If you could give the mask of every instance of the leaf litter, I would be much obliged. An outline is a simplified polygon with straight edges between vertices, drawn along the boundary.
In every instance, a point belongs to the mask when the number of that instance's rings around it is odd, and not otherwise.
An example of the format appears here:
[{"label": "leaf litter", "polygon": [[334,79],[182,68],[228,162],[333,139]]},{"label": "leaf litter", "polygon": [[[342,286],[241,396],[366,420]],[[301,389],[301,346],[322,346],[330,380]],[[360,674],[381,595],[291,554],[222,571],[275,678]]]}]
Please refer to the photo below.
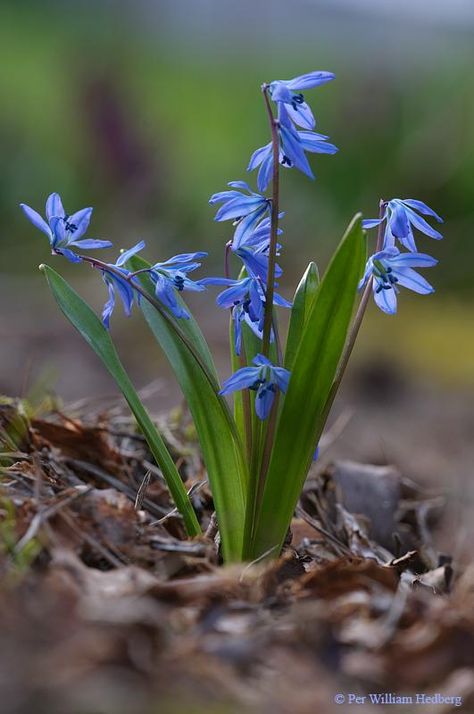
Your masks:
[{"label": "leaf litter", "polygon": [[[192,426],[177,412],[161,427],[202,525],[203,536],[188,540],[165,484],[134,424],[118,408],[101,413],[83,411],[73,417],[53,410],[41,416],[27,416],[20,402],[8,401],[0,407],[1,444],[0,521],[0,628],[0,681],[2,712],[9,714],[140,714],[192,712],[341,712],[333,697],[339,692],[439,692],[464,697],[464,710],[474,710],[474,566],[456,569],[450,557],[437,551],[431,534],[442,516],[443,499],[407,480],[395,468],[341,461],[312,473],[305,486],[280,559],[224,568],[220,561],[218,532],[205,471],[195,447]],[[436,706],[436,712],[456,711],[454,704]],[[373,706],[358,705],[358,712],[373,711]]]}]

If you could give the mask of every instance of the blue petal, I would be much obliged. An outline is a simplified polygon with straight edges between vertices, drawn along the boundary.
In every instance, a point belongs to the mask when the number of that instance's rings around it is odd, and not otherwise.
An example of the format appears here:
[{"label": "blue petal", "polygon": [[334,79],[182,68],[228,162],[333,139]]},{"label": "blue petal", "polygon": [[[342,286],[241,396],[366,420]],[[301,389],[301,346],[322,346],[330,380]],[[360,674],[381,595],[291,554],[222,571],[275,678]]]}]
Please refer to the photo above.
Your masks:
[{"label": "blue petal", "polygon": [[105,327],[108,329],[110,328],[110,318],[113,312],[115,305],[115,291],[112,282],[104,277],[104,280],[106,283],[108,289],[109,297],[108,301],[105,304],[102,313],[102,321]]},{"label": "blue petal", "polygon": [[172,313],[177,319],[189,319],[189,313],[178,303],[173,285],[170,282],[168,278],[157,273],[155,275],[156,282],[155,289],[155,295]]},{"label": "blue petal", "polygon": [[398,238],[406,236],[409,230],[409,225],[406,210],[398,204],[393,204],[390,202],[391,213],[389,221],[390,225],[390,229],[394,236]]},{"label": "blue petal", "polygon": [[68,249],[69,248],[62,247],[60,248],[59,248],[57,252],[71,262],[75,263],[79,263],[82,262],[82,258],[74,253],[73,251]]},{"label": "blue petal", "polygon": [[406,208],[407,217],[411,224],[421,232],[428,236],[437,240],[443,239],[443,235],[429,225],[426,220],[419,216],[410,208]]},{"label": "blue petal", "polygon": [[51,244],[53,248],[59,247],[67,245],[67,238],[65,226],[64,219],[59,217],[53,217],[50,222],[53,238]]},{"label": "blue petal", "polygon": [[245,299],[248,293],[251,281],[251,278],[247,278],[239,281],[219,294],[216,300],[216,304],[220,307],[225,308],[233,307],[237,303]]},{"label": "blue petal", "polygon": [[291,104],[293,99],[293,95],[292,91],[288,87],[286,81],[282,80],[276,80],[270,83],[270,96],[274,102]]},{"label": "blue petal", "polygon": [[32,224],[44,233],[45,233],[51,240],[52,236],[50,228],[46,222],[41,216],[40,214],[26,204],[21,203],[20,206],[26,216]]},{"label": "blue petal", "polygon": [[418,200],[412,199],[401,199],[403,203],[412,208],[426,215],[434,217],[438,222],[443,223],[443,219],[432,209],[423,202]]},{"label": "blue petal", "polygon": [[[168,266],[173,265],[184,265],[193,261],[199,260],[204,258],[208,256],[207,252],[199,251],[201,252],[190,253],[186,253],[178,254],[170,258],[166,261],[158,263],[153,266],[155,268]],[[200,266],[202,264],[198,263],[194,269]]]},{"label": "blue petal", "polygon": [[385,216],[379,219],[364,219],[362,222],[362,226],[363,228],[368,230],[378,226],[382,222],[385,220]]},{"label": "blue petal", "polygon": [[287,300],[277,293],[274,293],[274,305],[287,308],[292,308],[292,303]]},{"label": "blue petal", "polygon": [[252,386],[259,377],[259,368],[253,367],[245,367],[240,369],[224,382],[220,394],[223,395]]},{"label": "blue petal", "polygon": [[260,420],[265,420],[269,414],[275,398],[275,392],[272,385],[265,383],[260,386],[256,394],[255,405],[256,414]]},{"label": "blue petal", "polygon": [[257,178],[257,183],[258,189],[262,192],[266,191],[271,180],[272,180],[273,170],[273,152],[271,152],[262,163],[259,170]]},{"label": "blue petal", "polygon": [[109,274],[114,286],[117,291],[122,302],[125,313],[128,316],[130,316],[133,304],[134,296],[133,288],[131,286],[126,280],[122,279],[114,274]]},{"label": "blue petal", "polygon": [[416,252],[417,250],[416,244],[414,238],[413,232],[409,223],[409,228],[406,236],[402,236],[398,238],[400,242],[408,251],[412,252]]},{"label": "blue petal", "polygon": [[70,241],[67,245],[74,245],[83,249],[96,249],[109,248],[113,246],[112,242],[107,240],[85,239],[80,239],[78,240]]},{"label": "blue petal", "polygon": [[273,364],[267,357],[260,353],[258,353],[253,359],[252,361],[254,365],[261,366],[266,366],[273,367]]},{"label": "blue petal", "polygon": [[338,148],[334,144],[327,142],[325,138],[321,140],[320,135],[310,132],[298,132],[301,144],[304,150],[314,153],[319,153],[334,154],[338,152]]},{"label": "blue petal", "polygon": [[389,261],[391,265],[403,267],[430,267],[435,265],[439,262],[437,259],[427,254],[421,253],[401,253],[397,256]]},{"label": "blue petal", "polygon": [[314,178],[312,171],[298,137],[294,132],[285,127],[281,127],[280,131],[281,133],[284,154],[288,157],[293,165],[309,177]]},{"label": "blue petal", "polygon": [[242,338],[242,329],[241,322],[245,314],[240,304],[232,309],[232,315],[234,330],[234,344],[235,354],[239,357],[241,352]]},{"label": "blue petal", "polygon": [[326,83],[335,79],[335,74],[325,71],[313,71],[284,82],[287,87],[292,90],[303,91]]},{"label": "blue petal", "polygon": [[289,116],[295,124],[306,129],[310,130],[314,128],[315,124],[314,116],[310,108],[306,102],[296,105],[296,107],[292,104],[287,104],[286,108]]},{"label": "blue petal", "polygon": [[240,195],[240,196],[226,203],[219,208],[215,216],[215,221],[221,221],[243,217],[255,211],[260,207],[262,203],[266,202],[266,198],[259,196],[248,196]]},{"label": "blue petal", "polygon": [[205,286],[200,283],[196,281],[194,281],[185,276],[184,275],[183,282],[183,290],[199,292],[205,291],[206,290]]},{"label": "blue petal", "polygon": [[284,393],[287,391],[290,378],[291,374],[289,370],[281,367],[274,367],[273,370],[278,388]]},{"label": "blue petal", "polygon": [[269,143],[262,147],[261,147],[254,151],[250,159],[247,167],[247,171],[251,171],[260,166],[265,159],[269,157],[267,156],[272,153],[272,142]]},{"label": "blue petal", "polygon": [[59,217],[64,218],[66,214],[65,213],[61,199],[58,193],[52,193],[47,198],[45,210],[48,221],[50,221],[52,217]]},{"label": "blue petal", "polygon": [[[261,278],[265,282],[267,281],[268,271],[268,263],[269,261],[268,256],[262,253],[257,253],[248,248],[242,247],[233,252],[240,257],[250,275]],[[275,265],[275,276],[280,277],[282,273],[282,269],[279,265]]]},{"label": "blue petal", "polygon": [[398,278],[398,284],[419,294],[429,294],[434,292],[434,288],[421,275],[411,268],[393,268],[393,274]]},{"label": "blue petal", "polygon": [[248,183],[242,180],[238,180],[234,181],[228,182],[228,185],[234,188],[238,188],[239,189],[248,191],[251,195],[256,195],[252,190],[248,184]]},{"label": "blue petal", "polygon": [[239,191],[223,191],[213,194],[209,200],[209,204],[213,205],[213,204],[226,201],[231,200],[242,195]]},{"label": "blue petal", "polygon": [[89,207],[76,212],[67,218],[67,224],[75,226],[75,229],[71,232],[75,240],[79,240],[79,239],[86,231],[89,225],[91,216],[93,209]]},{"label": "blue petal", "polygon": [[391,288],[386,290],[384,289],[378,292],[376,290],[376,283],[374,280],[374,298],[376,303],[381,310],[388,314],[395,314],[397,310],[397,296],[395,290]]},{"label": "blue petal", "polygon": [[145,241],[142,240],[135,244],[132,248],[128,249],[122,253],[120,255],[116,262],[116,266],[120,267],[124,265],[131,257],[140,251],[145,247]]},{"label": "blue petal", "polygon": [[232,250],[239,248],[241,244],[245,242],[246,238],[255,228],[263,216],[269,209],[269,203],[265,201],[261,206],[241,219],[238,223],[232,241]]}]

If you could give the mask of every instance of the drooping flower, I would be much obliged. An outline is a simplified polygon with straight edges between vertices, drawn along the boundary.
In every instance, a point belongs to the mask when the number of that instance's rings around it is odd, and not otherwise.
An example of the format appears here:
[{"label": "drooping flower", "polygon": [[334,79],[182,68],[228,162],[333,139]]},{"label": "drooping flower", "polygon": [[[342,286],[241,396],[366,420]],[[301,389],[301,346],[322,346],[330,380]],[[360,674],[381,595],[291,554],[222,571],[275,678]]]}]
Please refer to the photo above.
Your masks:
[{"label": "drooping flower", "polygon": [[223,387],[220,393],[222,395],[247,388],[256,391],[255,406],[256,413],[259,419],[265,420],[268,416],[272,407],[277,389],[284,393],[287,391],[290,377],[290,372],[285,368],[274,366],[271,361],[259,353],[253,360],[254,367],[245,367],[240,369],[224,382]]},{"label": "drooping flower", "polygon": [[439,240],[443,237],[441,233],[431,227],[429,223],[417,213],[433,217],[438,223],[443,223],[443,219],[434,211],[423,202],[415,199],[393,199],[387,202],[383,217],[376,219],[364,219],[363,228],[370,229],[377,226],[386,221],[384,237],[384,248],[394,247],[397,239],[407,250],[413,252],[417,251],[413,233],[413,228],[432,238]]},{"label": "drooping flower", "polygon": [[[242,321],[246,322],[257,337],[262,338],[265,309],[265,294],[261,279],[254,277],[247,277],[239,280],[223,278],[206,278],[200,281],[200,284],[226,286],[225,290],[217,296],[216,302],[219,307],[226,309],[231,309],[232,318],[234,323],[234,344],[236,354],[240,356],[242,340]],[[293,305],[277,293],[274,293],[273,305],[290,308]]]},{"label": "drooping flower", "polygon": [[420,294],[429,294],[434,292],[434,288],[413,268],[418,267],[431,267],[437,264],[437,260],[429,255],[415,252],[409,253],[401,253],[396,247],[390,247],[372,255],[367,262],[364,276],[359,284],[359,291],[366,285],[371,276],[373,276],[372,286],[375,302],[381,310],[389,314],[395,314],[397,310],[397,295],[401,286]]},{"label": "drooping flower", "polygon": [[145,247],[145,242],[141,241],[134,246],[126,251],[122,252],[117,260],[114,264],[107,264],[107,267],[100,268],[103,279],[108,289],[109,295],[109,299],[105,304],[102,313],[102,320],[105,326],[109,329],[111,316],[115,307],[117,292],[122,302],[126,316],[130,316],[134,301],[135,296],[131,271],[124,267],[125,263],[134,255],[140,251]]},{"label": "drooping flower", "polygon": [[[165,262],[157,263],[139,272],[146,272],[154,284],[156,298],[178,318],[189,319],[189,314],[178,300],[176,293],[184,290],[197,291],[205,291],[205,286],[189,279],[186,274],[200,267],[201,263],[196,261],[206,256],[204,252],[177,254]],[[135,274],[125,267],[129,259],[145,247],[145,242],[141,241],[130,249],[122,253],[114,264],[108,264],[100,269],[109,291],[109,299],[104,308],[102,317],[105,325],[109,328],[110,318],[115,306],[115,293],[118,292],[123,304],[125,312],[129,317],[134,301],[134,288],[137,284]]]},{"label": "drooping flower", "polygon": [[272,100],[280,105],[284,105],[286,111],[291,119],[296,125],[310,130],[314,128],[315,124],[315,120],[312,112],[305,100],[302,91],[324,84],[336,78],[333,73],[325,71],[314,71],[288,80],[275,80],[269,84],[269,92]]},{"label": "drooping flower", "polygon": [[204,291],[205,287],[203,283],[191,280],[187,275],[201,266],[199,260],[207,256],[207,252],[197,252],[193,253],[178,254],[164,262],[154,264],[150,269],[149,274],[151,279],[155,286],[155,295],[172,313],[178,319],[189,319],[190,315],[177,298],[176,293],[184,290],[198,292]]},{"label": "drooping flower", "polygon": [[[231,248],[234,252],[241,247],[253,249],[252,250],[257,253],[267,253],[270,245],[271,231],[271,221],[270,217],[266,217],[258,223],[252,231],[246,233],[243,240],[238,243],[236,243],[234,239],[231,244]],[[284,231],[279,227],[277,230],[277,235],[281,235]],[[280,212],[278,217],[280,221],[284,216],[284,212]],[[281,245],[277,243],[277,256],[280,249],[281,249]]]},{"label": "drooping flower", "polygon": [[[334,144],[328,142],[328,136],[310,131],[296,131],[293,127],[280,125],[278,131],[280,140],[279,159],[280,165],[286,168],[297,168],[310,178],[315,177],[304,152],[334,154],[339,150]],[[248,172],[258,168],[257,184],[259,191],[265,191],[272,177],[273,167],[273,153],[272,142],[256,150],[251,157],[247,168]],[[280,121],[284,112],[280,111]]]},{"label": "drooping flower", "polygon": [[254,230],[261,219],[269,212],[271,203],[269,199],[258,193],[252,191],[246,182],[242,181],[233,181],[228,183],[234,190],[220,192],[212,195],[209,202],[212,205],[216,203],[222,203],[215,216],[216,221],[232,220],[236,226],[236,230],[234,236],[234,242],[238,245],[244,240],[246,235]]},{"label": "drooping flower", "polygon": [[51,193],[47,200],[45,208],[46,220],[37,212],[28,205],[21,203],[20,206],[28,219],[40,230],[48,236],[53,254],[62,255],[72,262],[81,262],[81,258],[70,247],[86,250],[112,247],[112,243],[107,240],[87,239],[82,237],[88,228],[93,208],[84,208],[70,215],[65,212],[59,193]]}]

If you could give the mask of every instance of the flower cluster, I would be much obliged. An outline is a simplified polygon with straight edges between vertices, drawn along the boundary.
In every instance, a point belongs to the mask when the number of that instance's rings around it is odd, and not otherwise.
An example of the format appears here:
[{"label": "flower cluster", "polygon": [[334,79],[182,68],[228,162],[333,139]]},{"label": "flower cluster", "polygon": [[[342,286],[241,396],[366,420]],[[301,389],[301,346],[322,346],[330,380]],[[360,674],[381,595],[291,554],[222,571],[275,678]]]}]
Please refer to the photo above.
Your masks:
[{"label": "flower cluster", "polygon": [[[253,191],[245,181],[233,181],[228,184],[231,189],[214,194],[210,199],[210,205],[221,204],[215,216],[216,221],[232,220],[235,228],[233,238],[227,245],[231,252],[241,260],[243,272],[237,280],[227,278],[208,278],[199,282],[204,285],[221,285],[227,287],[217,298],[217,305],[230,310],[234,326],[234,346],[236,354],[240,356],[242,349],[242,324],[246,323],[258,338],[263,338],[267,291],[268,287],[272,200],[264,195],[272,178],[274,149],[272,141],[252,154],[247,170],[251,171],[258,168],[257,182],[258,192]],[[301,91],[325,84],[335,78],[331,72],[316,71],[288,80],[276,80],[262,86],[263,93],[276,105],[278,115],[271,120],[278,137],[279,163],[286,168],[295,167],[308,176],[314,178],[306,153],[323,153],[334,154],[338,149],[328,141],[328,137],[313,131],[316,123],[312,112]],[[282,367],[273,367],[266,356],[258,355],[254,360],[255,367],[242,368],[227,381],[223,393],[245,388],[257,389],[256,410],[259,417],[265,420],[273,403],[274,392],[277,388],[285,392],[290,373],[285,376],[285,389],[281,379],[271,378],[272,370],[282,370]],[[291,304],[274,290],[279,286],[275,281],[272,301],[274,306],[290,308]],[[282,274],[280,266],[275,263],[271,272],[277,280]],[[270,329],[270,341],[275,341],[275,333]],[[276,244],[276,255],[280,254],[281,244]],[[267,377],[255,377],[258,370]],[[281,236],[282,230],[278,227],[276,234]],[[284,214],[280,213],[277,218],[282,218]]]},{"label": "flower cluster", "polygon": [[[309,177],[315,178],[305,152],[333,154],[338,151],[336,146],[328,142],[328,136],[313,131],[316,123],[312,112],[300,90],[306,90],[326,83],[336,78],[331,72],[315,71],[295,78],[291,80],[278,80],[271,82],[268,86],[270,97],[277,106],[277,114],[276,129],[278,133],[279,145],[279,162],[283,167],[290,168],[295,167]],[[273,170],[273,148],[271,142],[253,152],[246,170],[251,171],[258,168],[257,184],[259,191],[265,191],[271,179]]]},{"label": "flower cluster", "polygon": [[[152,264],[136,260],[134,271],[130,269],[130,260],[145,248],[144,240],[122,253],[113,264],[76,252],[82,250],[111,248],[111,241],[85,237],[91,218],[92,208],[85,208],[67,215],[58,193],[52,193],[46,201],[45,218],[24,203],[21,208],[29,220],[48,237],[52,252],[74,262],[86,262],[100,272],[108,290],[108,299],[102,311],[103,324],[108,328],[118,297],[127,315],[145,292],[138,274],[147,274],[154,293],[158,306],[177,319],[189,319],[190,315],[179,295],[182,291],[204,291],[209,284],[224,287],[216,300],[218,306],[230,311],[233,323],[234,349],[244,365],[252,360],[253,366],[244,366],[225,382],[222,395],[242,388],[256,391],[255,408],[259,419],[266,419],[271,411],[277,389],[286,392],[291,374],[280,365],[273,365],[268,358],[271,342],[277,341],[273,306],[291,308],[292,304],[276,291],[283,270],[276,262],[282,247],[278,241],[283,233],[278,221],[285,215],[279,211],[277,183],[275,179],[272,198],[265,195],[270,182],[277,177],[279,166],[297,169],[314,179],[307,154],[318,153],[335,154],[338,148],[326,136],[315,131],[316,120],[302,92],[333,81],[334,74],[324,71],[315,71],[287,80],[276,80],[261,86],[271,125],[272,141],[253,152],[247,168],[248,172],[258,169],[256,192],[243,180],[229,182],[228,189],[211,195],[210,204],[218,206],[215,218],[217,222],[231,221],[234,228],[232,239],[226,243],[226,276],[192,280],[188,275],[199,268],[206,252],[178,254],[165,261]],[[441,223],[441,217],[421,201],[410,199],[393,199],[383,203],[380,218],[364,220],[365,229],[379,228],[376,252],[369,258],[359,289],[372,287],[376,304],[386,313],[396,313],[399,288],[404,287],[421,294],[433,293],[433,288],[414,268],[435,266],[437,260],[417,250],[414,234],[415,230],[437,240],[443,237],[423,216],[429,217]],[[261,354],[245,356],[243,337],[246,325],[262,343]],[[228,262],[229,252],[241,261],[236,280],[230,276]],[[278,154],[278,165],[273,164]]]},{"label": "flower cluster", "polygon": [[[367,230],[378,226],[382,240],[381,249],[368,259],[364,276],[359,285],[360,290],[371,282],[375,301],[380,309],[390,315],[397,312],[397,296],[400,285],[420,294],[428,294],[434,292],[434,288],[419,274],[412,268],[419,267],[430,267],[436,265],[438,261],[433,257],[417,251],[413,231],[415,229],[428,236],[439,241],[443,236],[429,224],[419,213],[433,217],[441,224],[442,218],[423,202],[415,199],[393,199],[383,204],[382,215],[377,219],[365,219],[362,224]],[[408,252],[402,253],[396,246],[397,240]]]},{"label": "flower cluster", "polygon": [[[46,221],[33,209],[25,204],[20,205],[27,218],[40,230],[48,236],[53,254],[63,256],[72,262],[87,262],[100,271],[108,290],[109,298],[103,308],[102,319],[105,326],[109,329],[111,316],[115,307],[117,293],[120,298],[126,315],[130,315],[135,299],[139,299],[138,284],[135,274],[125,267],[128,261],[145,247],[145,242],[141,241],[131,248],[121,253],[115,263],[108,263],[86,256],[78,255],[74,250],[81,249],[110,248],[113,244],[109,241],[81,238],[88,228],[93,208],[85,208],[70,215],[66,214],[59,194],[53,192],[46,201]],[[208,255],[204,252],[196,252],[176,255],[166,261],[157,263],[138,272],[148,274],[154,286],[155,297],[177,319],[189,319],[189,314],[176,295],[184,290],[195,291],[205,291],[204,285],[189,278],[188,274],[201,266],[200,260]]]}]

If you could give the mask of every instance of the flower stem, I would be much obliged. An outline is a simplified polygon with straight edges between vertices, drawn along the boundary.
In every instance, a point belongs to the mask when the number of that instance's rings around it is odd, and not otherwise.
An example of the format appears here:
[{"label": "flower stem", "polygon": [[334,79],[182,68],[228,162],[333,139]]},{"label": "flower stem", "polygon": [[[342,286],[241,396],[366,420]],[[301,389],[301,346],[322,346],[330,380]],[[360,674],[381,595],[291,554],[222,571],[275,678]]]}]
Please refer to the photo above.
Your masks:
[{"label": "flower stem", "polygon": [[279,146],[278,123],[273,114],[268,93],[268,85],[263,85],[262,90],[271,130],[273,157],[272,192],[271,221],[271,230],[268,261],[268,274],[266,290],[264,320],[262,342],[262,352],[264,356],[269,357],[271,333],[273,318],[273,309],[275,270],[277,247],[278,224],[279,208]]}]

